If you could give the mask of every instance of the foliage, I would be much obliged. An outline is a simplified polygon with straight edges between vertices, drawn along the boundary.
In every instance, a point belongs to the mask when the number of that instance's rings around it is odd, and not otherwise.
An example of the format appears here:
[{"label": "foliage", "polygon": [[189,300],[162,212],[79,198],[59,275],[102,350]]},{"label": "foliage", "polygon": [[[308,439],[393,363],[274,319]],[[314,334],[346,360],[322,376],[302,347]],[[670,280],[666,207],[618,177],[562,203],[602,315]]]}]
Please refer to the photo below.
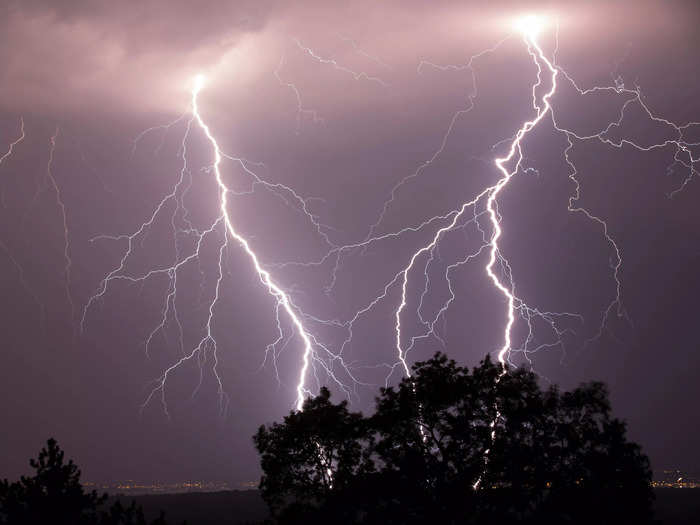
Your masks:
[{"label": "foliage", "polygon": [[347,408],[347,400],[335,405],[330,400],[330,391],[323,387],[318,396],[306,400],[301,411],[290,412],[282,424],[273,423],[269,428],[262,425],[254,437],[254,442],[260,453],[264,474],[261,480],[260,489],[274,513],[286,507],[287,514],[303,512],[310,507],[317,506],[337,494],[345,493],[355,480],[371,470],[371,466],[365,454],[367,447],[363,441],[367,436],[366,422],[361,414],[349,412]]},{"label": "foliage", "polygon": [[[34,525],[39,524],[72,525],[147,525],[142,509],[133,502],[126,508],[118,501],[105,511],[99,509],[106,503],[107,494],[98,495],[96,491],[86,492],[80,482],[80,471],[71,459],[65,464],[64,453],[58,445],[55,439],[49,439],[45,448],[41,450],[37,459],[30,459],[30,466],[36,471],[34,476],[22,476],[18,482],[0,481],[0,525]],[[151,525],[165,525],[163,515]]]},{"label": "foliage", "polygon": [[278,522],[389,523],[597,523],[644,522],[650,519],[652,498],[649,463],[636,444],[627,441],[625,423],[613,418],[606,388],[602,383],[590,383],[563,394],[555,387],[541,389],[534,373],[519,369],[505,370],[487,358],[472,370],[459,366],[440,352],[427,361],[414,364],[412,377],[404,378],[396,388],[381,388],[372,417],[349,412],[346,401],[334,405],[326,388],[305,403],[302,411],[292,411],[283,422],[261,427],[254,439],[262,459],[261,491]]}]

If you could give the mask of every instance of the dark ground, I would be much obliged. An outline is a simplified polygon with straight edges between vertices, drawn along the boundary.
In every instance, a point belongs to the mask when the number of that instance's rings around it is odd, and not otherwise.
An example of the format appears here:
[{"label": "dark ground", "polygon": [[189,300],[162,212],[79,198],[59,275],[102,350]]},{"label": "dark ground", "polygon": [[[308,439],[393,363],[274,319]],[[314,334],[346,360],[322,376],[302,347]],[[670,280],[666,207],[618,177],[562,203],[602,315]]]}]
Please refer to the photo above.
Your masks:
[{"label": "dark ground", "polygon": [[661,488],[655,490],[656,497],[655,508],[656,518],[665,524],[696,524],[700,523],[700,489],[683,489]]},{"label": "dark ground", "polygon": [[[256,490],[229,491],[198,493],[144,495],[131,497],[124,496],[119,499],[128,504],[133,499],[144,508],[145,515],[149,518],[157,517],[161,509],[165,511],[168,522],[172,525],[177,525],[186,520],[189,525],[212,525],[257,523],[267,517],[267,508]],[[668,525],[700,524],[700,489],[656,489],[656,518],[659,522]]]},{"label": "dark ground", "polygon": [[240,491],[198,492],[171,494],[157,494],[119,497],[127,506],[133,500],[143,507],[144,513],[148,519],[156,518],[161,510],[165,511],[166,519],[169,525],[180,525],[183,521],[187,521],[188,525],[218,525],[249,524],[261,522],[268,516],[268,510],[257,490],[242,490]]}]

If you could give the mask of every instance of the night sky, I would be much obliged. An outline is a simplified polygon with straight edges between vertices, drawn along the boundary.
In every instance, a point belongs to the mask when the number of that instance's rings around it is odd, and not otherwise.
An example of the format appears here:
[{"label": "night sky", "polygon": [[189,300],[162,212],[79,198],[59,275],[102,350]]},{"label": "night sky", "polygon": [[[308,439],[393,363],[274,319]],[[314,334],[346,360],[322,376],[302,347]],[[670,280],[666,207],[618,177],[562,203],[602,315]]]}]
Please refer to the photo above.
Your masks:
[{"label": "night sky", "polygon": [[[505,155],[516,131],[535,115],[532,90],[538,71],[515,22],[532,13],[546,21],[536,40],[560,70],[551,103],[556,125],[580,136],[603,135],[569,144],[548,114],[522,141],[523,164],[497,198],[500,227],[498,275],[512,275],[515,292],[533,311],[577,314],[534,316],[526,353],[527,323],[519,316],[513,328],[512,363],[530,367],[547,382],[570,388],[583,381],[602,380],[609,385],[615,414],[628,422],[630,437],[640,443],[656,469],[700,470],[697,296],[700,292],[700,181],[689,159],[700,155],[700,124],[674,129],[700,119],[699,7],[693,2],[488,2],[354,2],[342,7],[325,2],[220,1],[200,2],[55,2],[7,1],[0,10],[0,158],[24,134],[0,164],[0,477],[18,477],[47,438],[54,435],[91,481],[208,479],[236,484],[260,477],[251,437],[259,425],[279,419],[294,407],[304,345],[284,311],[280,312],[281,341],[275,305],[244,249],[221,228],[213,148],[191,113],[192,78],[199,73],[207,79],[198,97],[200,113],[225,154],[220,173],[229,190],[230,220],[289,299],[334,378],[315,360],[306,377],[309,390],[330,383],[338,400],[347,394],[355,410],[370,410],[377,387],[399,381],[394,314],[401,300],[401,271],[449,220],[443,218],[500,179],[493,159]],[[441,350],[469,366],[502,347],[507,303],[485,272],[492,229],[482,199],[408,273],[406,304],[401,316],[404,349],[435,318],[433,335],[417,339],[407,356],[409,364]],[[603,221],[620,254],[620,303],[616,303],[615,252],[601,223],[566,208],[576,190],[566,151],[580,185],[579,206]],[[128,238],[146,223],[118,275],[129,277],[103,282],[127,253]],[[193,356],[168,376],[163,405],[158,380],[166,369],[195,350]],[[201,238],[199,254],[169,273],[166,269],[191,256]],[[609,88],[581,95],[564,73],[583,91],[601,85]],[[551,85],[545,71],[538,100]],[[210,308],[213,342],[205,338]]]}]

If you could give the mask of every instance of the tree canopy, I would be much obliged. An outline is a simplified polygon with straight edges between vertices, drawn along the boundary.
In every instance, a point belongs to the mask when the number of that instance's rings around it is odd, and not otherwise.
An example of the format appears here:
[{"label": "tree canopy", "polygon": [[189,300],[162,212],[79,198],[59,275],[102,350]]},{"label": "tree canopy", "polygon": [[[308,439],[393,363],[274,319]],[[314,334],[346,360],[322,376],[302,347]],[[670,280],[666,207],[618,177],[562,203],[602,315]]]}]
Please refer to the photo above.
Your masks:
[{"label": "tree canopy", "polygon": [[259,487],[277,522],[388,523],[642,523],[650,519],[652,498],[650,466],[638,445],[627,440],[625,424],[612,416],[606,387],[598,382],[584,384],[570,392],[561,392],[555,385],[542,390],[534,373],[493,364],[488,357],[471,370],[438,353],[432,359],[414,364],[411,375],[394,387],[380,389],[374,414],[367,416],[348,410],[347,402],[333,403],[325,387],[318,396],[307,399],[301,411],[292,411],[282,422],[260,427],[254,438],[264,472]]}]

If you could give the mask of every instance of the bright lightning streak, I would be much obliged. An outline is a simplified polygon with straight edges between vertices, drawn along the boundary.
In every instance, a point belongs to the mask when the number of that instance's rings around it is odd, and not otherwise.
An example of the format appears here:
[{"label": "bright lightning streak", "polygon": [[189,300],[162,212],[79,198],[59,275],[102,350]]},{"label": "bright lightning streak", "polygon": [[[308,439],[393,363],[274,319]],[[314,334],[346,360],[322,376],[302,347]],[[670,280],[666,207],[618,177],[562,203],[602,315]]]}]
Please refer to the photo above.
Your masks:
[{"label": "bright lightning streak", "polygon": [[[402,346],[401,315],[407,304],[407,296],[408,276],[418,258],[428,252],[432,255],[442,235],[455,228],[467,209],[476,206],[481,199],[486,197],[486,211],[489,217],[493,231],[491,239],[476,252],[470,255],[462,262],[448,267],[448,271],[460,264],[465,263],[480,254],[484,248],[489,247],[489,257],[486,270],[488,276],[507,302],[507,320],[503,335],[503,344],[497,355],[500,363],[505,364],[512,345],[511,334],[515,319],[516,303],[525,305],[514,295],[512,283],[510,287],[504,285],[494,271],[494,266],[500,255],[498,242],[502,234],[497,206],[497,198],[499,194],[521,167],[522,158],[521,143],[523,139],[542,119],[550,109],[550,99],[556,90],[556,79],[557,71],[546,57],[535,39],[539,25],[531,21],[524,27],[524,40],[538,70],[537,81],[533,86],[533,106],[537,113],[535,118],[524,123],[516,134],[510,145],[507,155],[495,160],[495,164],[502,176],[496,184],[485,189],[470,201],[464,203],[449,224],[437,230],[430,243],[424,246],[414,253],[408,264],[401,273],[401,300],[395,314],[396,351],[405,375],[410,376],[410,369],[406,360],[407,349]],[[542,98],[544,109],[539,106],[536,99],[536,90],[542,81],[541,76],[542,70],[541,61],[545,64],[551,74],[552,87]],[[506,165],[516,158],[515,166],[509,171]],[[439,311],[438,318],[449,306],[449,302]],[[434,331],[434,321],[430,326],[430,334]],[[434,157],[444,148],[445,138],[441,148]],[[450,283],[451,295],[454,296]],[[414,338],[409,348],[413,346]],[[399,183],[404,184],[405,179]],[[470,67],[473,59],[469,63]]]},{"label": "bright lightning streak", "polygon": [[[498,248],[498,241],[502,234],[499,217],[494,205],[499,193],[519,170],[523,158],[521,144],[523,137],[537,125],[551,108],[550,99],[555,92],[557,85],[556,81],[557,71],[546,57],[535,38],[540,28],[539,23],[528,17],[528,21],[524,27],[525,41],[538,69],[537,83],[533,85],[533,104],[537,111],[537,116],[533,119],[524,123],[511,144],[507,155],[496,159],[495,163],[503,176],[490,193],[487,202],[487,208],[494,231],[491,241],[490,257],[486,269],[488,275],[501,293],[507,298],[507,320],[504,332],[504,342],[498,353],[498,360],[504,366],[501,375],[506,373],[506,357],[511,349],[511,333],[515,318],[515,305],[516,299],[512,290],[512,282],[510,288],[503,284],[493,270],[497,258]],[[535,97],[536,93],[536,88],[540,85],[542,69],[539,60],[545,63],[551,74],[551,89],[542,98],[544,110],[538,105]],[[495,438],[495,425],[500,416],[500,412],[496,406],[496,417],[491,423],[491,443]],[[484,459],[484,468],[488,466],[490,448],[485,450]],[[517,159],[514,167],[510,172],[505,165],[516,158],[517,152]],[[473,485],[474,490],[478,489],[481,483],[481,475]],[[536,50],[534,54],[532,48]]]},{"label": "bright lightning streak", "polygon": [[[119,281],[142,284],[154,277],[166,277],[169,283],[163,302],[160,319],[144,340],[146,355],[156,335],[162,333],[165,338],[168,324],[171,320],[176,324],[182,357],[164,370],[142,405],[143,410],[155,396],[159,396],[165,415],[169,416],[166,394],[166,385],[171,374],[186,362],[193,361],[199,366],[199,381],[192,395],[196,394],[203,382],[203,367],[208,355],[212,356],[212,371],[217,384],[222,409],[224,413],[227,399],[218,370],[217,342],[213,331],[216,306],[219,302],[224,274],[224,255],[229,246],[229,239],[237,241],[248,255],[261,282],[276,302],[275,310],[278,338],[266,347],[264,365],[269,357],[277,370],[276,358],[286,347],[294,335],[298,334],[303,343],[302,366],[297,379],[295,407],[301,408],[305,397],[312,393],[306,385],[311,372],[319,385],[317,366],[349,396],[351,392],[336,374],[334,369],[336,364],[357,384],[361,384],[341,356],[332,352],[328,346],[310,333],[303,324],[307,322],[319,323],[328,326],[337,326],[334,321],[320,319],[302,312],[292,299],[271,276],[268,269],[264,268],[249,242],[233,225],[227,208],[232,197],[252,194],[258,186],[269,191],[288,206],[296,208],[313,225],[318,236],[332,249],[337,248],[328,236],[328,228],[310,210],[310,198],[304,198],[284,184],[267,182],[250,169],[250,162],[223,152],[199,110],[199,94],[205,87],[206,79],[200,75],[193,79],[191,98],[191,114],[179,149],[182,165],[177,181],[168,193],[164,196],[146,221],[132,233],[120,235],[98,235],[90,241],[106,240],[126,242],[127,246],[117,264],[100,283],[96,292],[86,303],[81,320],[81,330],[85,329],[86,316],[93,304],[104,297],[109,287]],[[184,351],[184,328],[177,308],[179,274],[189,264],[199,264],[205,240],[222,233],[222,242],[217,241],[218,262],[213,296],[208,303],[204,334],[189,352]],[[205,171],[213,174],[219,196],[218,217],[204,229],[196,228],[190,220],[185,198],[193,182],[188,159],[188,140],[194,125],[202,131],[214,151],[214,162]],[[160,216],[172,207],[170,222],[174,242],[175,260],[170,266],[156,267],[140,275],[132,275],[128,268],[130,260]],[[239,191],[227,186],[221,172],[221,164],[225,160],[234,162],[251,181],[249,191]],[[147,132],[161,129],[165,132],[185,118],[181,117],[165,125],[152,127],[136,136],[134,147]],[[187,255],[180,247],[180,237],[196,240],[194,248]],[[288,316],[295,331],[286,336],[282,316]],[[204,273],[200,265],[199,272],[204,280]]]},{"label": "bright lightning streak", "polygon": [[[309,210],[309,202],[284,184],[267,182],[248,168],[249,162],[223,152],[199,110],[199,96],[206,83],[205,76],[199,75],[193,79],[191,98],[191,117],[187,123],[180,147],[182,166],[176,183],[155,208],[150,217],[133,233],[125,235],[98,235],[93,240],[127,241],[127,246],[118,264],[101,282],[96,293],[86,302],[80,328],[84,330],[87,313],[95,302],[106,294],[110,284],[120,281],[143,283],[150,278],[160,276],[168,277],[169,285],[164,298],[160,321],[150,332],[145,340],[146,354],[154,338],[160,331],[164,334],[171,318],[177,326],[182,357],[165,369],[143,404],[144,409],[158,393],[166,416],[169,412],[165,393],[166,385],[171,374],[184,363],[193,360],[200,366],[200,380],[192,395],[202,386],[203,366],[209,353],[212,357],[212,370],[217,384],[223,413],[227,397],[218,370],[217,342],[213,330],[216,305],[219,301],[224,274],[224,254],[229,246],[229,239],[236,241],[249,257],[261,282],[276,302],[275,313],[279,338],[267,347],[265,355],[271,354],[276,368],[277,346],[284,341],[280,351],[284,349],[293,335],[285,336],[280,313],[287,316],[303,343],[302,367],[298,374],[296,407],[301,408],[305,397],[311,393],[305,384],[312,369],[317,381],[315,365],[319,365],[344,392],[350,393],[333,371],[333,363],[337,361],[352,379],[352,374],[341,357],[332,353],[325,344],[319,341],[305,329],[304,319],[326,324],[330,323],[302,313],[282,287],[273,280],[268,270],[264,268],[249,242],[234,226],[228,211],[229,197],[251,194],[258,185],[267,189],[289,206],[295,205],[315,227],[317,233],[331,248],[335,246],[328,237],[325,226]],[[209,302],[203,336],[190,352],[184,352],[184,330],[177,307],[179,274],[187,264],[198,263],[205,239],[215,236],[223,227],[223,241],[218,244],[218,263],[213,296]],[[218,216],[206,229],[198,229],[190,222],[184,200],[192,184],[191,168],[188,163],[188,141],[193,125],[201,130],[214,151],[214,163],[206,170],[213,174],[219,196]],[[141,275],[131,276],[126,268],[141,238],[141,243],[160,215],[174,205],[170,218],[175,250],[175,262],[170,266],[154,268]],[[225,160],[234,161],[252,181],[250,191],[235,191],[225,184],[220,165]],[[193,238],[197,241],[190,254],[182,254],[178,238],[182,236]],[[137,136],[134,145],[149,131],[160,129],[166,131],[184,118],[180,118],[168,124],[151,128]],[[324,356],[316,355],[314,347],[323,352]]]},{"label": "bright lightning streak", "polygon": [[[522,157],[521,143],[525,135],[537,125],[551,108],[550,99],[555,92],[557,86],[556,81],[557,71],[546,57],[535,38],[540,25],[531,21],[527,26],[527,30],[525,39],[529,51],[538,66],[538,81],[533,87],[533,98],[536,89],[541,82],[541,70],[540,61],[545,63],[551,74],[551,90],[543,96],[544,110],[533,102],[537,110],[537,116],[532,120],[525,122],[516,135],[515,140],[511,143],[507,156],[495,160],[496,165],[503,175],[502,179],[497,183],[489,193],[487,208],[494,231],[491,241],[491,246],[489,262],[486,267],[486,271],[494,284],[506,298],[508,305],[506,326],[504,332],[504,343],[498,353],[498,361],[505,365],[505,357],[511,348],[511,332],[515,319],[515,303],[516,299],[511,289],[503,284],[493,270],[499,248],[498,241],[502,234],[500,223],[495,206],[498,195],[520,168]],[[516,157],[517,153],[517,160],[511,172],[504,165]],[[531,51],[534,47],[537,56]]]},{"label": "bright lightning streak", "polygon": [[293,324],[304,345],[302,361],[302,366],[300,370],[298,383],[296,388],[297,394],[296,409],[300,410],[307,394],[306,383],[306,378],[313,349],[311,338],[305,329],[299,317],[292,307],[288,296],[272,279],[269,272],[261,267],[258,257],[251,247],[249,243],[235,228],[231,220],[228,210],[228,196],[229,190],[222,178],[220,167],[222,156],[220,148],[209,127],[204,121],[199,111],[198,96],[204,85],[204,76],[198,75],[195,79],[194,87],[192,93],[192,110],[197,122],[209,141],[214,150],[215,159],[213,167],[220,194],[220,209],[228,234],[236,240],[248,255],[262,283],[289,317]]},{"label": "bright lightning streak", "polygon": [[[522,155],[520,146],[524,137],[545,115],[550,109],[549,100],[556,89],[555,79],[556,71],[535,42],[536,29],[530,28],[522,35],[538,72],[537,81],[532,88],[535,118],[523,124],[511,141],[508,153],[505,157],[496,159],[495,163],[502,176],[495,184],[486,188],[459,208],[441,216],[433,217],[415,227],[406,227],[399,231],[378,236],[374,234],[390,205],[395,199],[399,188],[416,177],[441,154],[458,119],[471,111],[477,94],[476,77],[473,66],[475,60],[498,49],[510,36],[506,37],[492,47],[474,55],[465,66],[438,66],[426,61],[421,62],[418,69],[429,66],[440,69],[468,70],[471,74],[473,87],[466,107],[454,114],[436,152],[412,174],[399,181],[392,191],[390,198],[386,201],[377,221],[371,226],[369,235],[362,242],[336,247],[321,259],[305,265],[322,265],[331,257],[336,257],[331,274],[331,282],[325,290],[331,291],[335,283],[342,255],[356,248],[365,249],[375,242],[413,232],[419,231],[435,223],[443,223],[431,237],[431,241],[412,254],[407,265],[390,280],[380,295],[374,298],[348,321],[340,324],[349,331],[340,348],[341,355],[353,337],[353,324],[362,316],[387,297],[390,289],[399,283],[400,289],[400,302],[394,313],[395,346],[398,360],[394,365],[384,364],[389,370],[385,383],[398,365],[408,377],[410,370],[407,355],[417,341],[431,336],[442,342],[435,329],[436,324],[456,297],[450,278],[451,271],[488,251],[489,259],[486,265],[486,272],[495,287],[507,300],[507,322],[504,332],[504,344],[498,352],[499,361],[504,363],[511,348],[511,333],[517,310],[525,320],[529,329],[524,349],[527,358],[527,346],[532,339],[533,331],[532,319],[536,317],[547,323],[557,338],[557,343],[542,343],[537,349],[562,344],[561,336],[568,331],[557,328],[557,318],[562,317],[572,317],[583,321],[579,315],[566,312],[560,313],[541,311],[529,306],[515,295],[512,275],[510,267],[499,251],[498,242],[501,236],[500,217],[497,206],[497,196],[521,167]],[[462,260],[446,267],[445,278],[451,295],[431,320],[424,319],[420,312],[429,287],[428,267],[441,240],[447,233],[474,224],[484,239],[481,245]],[[425,284],[417,310],[418,317],[427,330],[422,334],[411,337],[410,343],[405,347],[402,326],[402,316],[408,305],[408,288],[411,274],[420,258],[428,255],[424,271]],[[543,108],[539,106],[537,99],[537,89],[541,85],[542,61],[553,76],[551,91],[542,97]],[[494,268],[496,261],[500,263],[510,282],[510,286],[506,286],[498,277]],[[478,222],[483,215],[488,215],[493,233],[489,237]],[[464,221],[468,209],[474,209],[472,220]],[[512,171],[506,167],[517,155],[517,161]],[[485,204],[485,209],[477,211],[476,207]]]}]

